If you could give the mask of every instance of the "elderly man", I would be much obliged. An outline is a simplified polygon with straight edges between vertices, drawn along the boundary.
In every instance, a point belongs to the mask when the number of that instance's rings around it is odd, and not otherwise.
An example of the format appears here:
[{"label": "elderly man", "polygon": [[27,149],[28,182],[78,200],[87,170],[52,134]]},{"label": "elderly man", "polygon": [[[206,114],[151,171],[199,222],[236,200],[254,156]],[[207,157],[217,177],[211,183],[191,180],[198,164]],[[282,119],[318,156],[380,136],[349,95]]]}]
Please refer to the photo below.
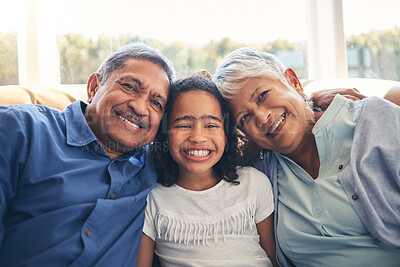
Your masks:
[{"label": "elderly man", "polygon": [[22,105],[0,107],[0,210],[1,214],[0,229],[0,266],[135,266],[142,229],[147,195],[155,183],[156,178],[149,165],[144,146],[152,141],[157,131],[167,99],[169,87],[174,75],[173,65],[161,53],[143,44],[131,44],[120,49],[109,56],[95,73],[90,76],[87,86],[89,104],[79,101],[72,104],[62,112],[44,106]]}]

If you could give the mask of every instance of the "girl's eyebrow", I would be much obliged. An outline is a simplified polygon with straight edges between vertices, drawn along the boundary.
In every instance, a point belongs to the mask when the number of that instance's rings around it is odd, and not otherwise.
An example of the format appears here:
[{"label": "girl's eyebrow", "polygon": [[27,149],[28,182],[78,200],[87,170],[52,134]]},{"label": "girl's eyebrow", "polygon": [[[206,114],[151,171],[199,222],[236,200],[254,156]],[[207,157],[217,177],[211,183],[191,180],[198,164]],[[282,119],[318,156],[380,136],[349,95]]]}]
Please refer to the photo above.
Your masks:
[{"label": "girl's eyebrow", "polygon": [[208,119],[215,120],[221,123],[223,122],[217,117],[210,115],[206,115],[199,117],[201,118],[196,118],[195,116],[191,116],[187,115],[185,116],[179,117],[172,122],[177,122],[187,120],[192,120],[190,121],[199,120],[197,119],[201,120]]}]

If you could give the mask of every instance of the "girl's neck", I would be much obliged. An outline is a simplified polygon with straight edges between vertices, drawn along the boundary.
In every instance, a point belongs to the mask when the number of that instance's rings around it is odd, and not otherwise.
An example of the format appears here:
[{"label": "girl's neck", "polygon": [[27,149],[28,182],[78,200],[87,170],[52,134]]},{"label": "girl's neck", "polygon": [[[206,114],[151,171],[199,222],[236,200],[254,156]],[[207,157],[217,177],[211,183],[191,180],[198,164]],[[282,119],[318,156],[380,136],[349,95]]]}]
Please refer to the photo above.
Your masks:
[{"label": "girl's neck", "polygon": [[182,173],[181,170],[176,184],[186,189],[196,191],[201,191],[209,189],[215,186],[220,180],[212,169],[211,168],[210,172],[198,174],[190,173]]}]

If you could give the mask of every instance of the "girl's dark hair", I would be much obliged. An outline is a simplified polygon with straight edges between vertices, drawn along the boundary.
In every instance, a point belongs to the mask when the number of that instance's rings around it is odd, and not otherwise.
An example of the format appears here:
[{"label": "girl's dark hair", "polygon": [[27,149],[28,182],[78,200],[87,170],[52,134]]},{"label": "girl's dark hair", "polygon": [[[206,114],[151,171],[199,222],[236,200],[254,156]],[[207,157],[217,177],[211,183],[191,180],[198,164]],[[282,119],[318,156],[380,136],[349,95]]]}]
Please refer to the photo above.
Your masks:
[{"label": "girl's dark hair", "polygon": [[219,178],[233,183],[238,184],[236,180],[238,176],[236,172],[236,160],[239,153],[238,146],[238,139],[234,129],[234,121],[227,102],[223,99],[214,83],[209,79],[200,75],[194,75],[175,82],[171,85],[165,112],[162,119],[155,139],[150,148],[152,154],[153,166],[157,175],[157,181],[163,185],[168,187],[175,184],[179,175],[177,163],[173,159],[170,154],[167,142],[168,128],[168,121],[172,108],[177,97],[181,94],[185,92],[198,90],[207,92],[213,95],[218,101],[220,105],[223,118],[224,131],[227,138],[227,143],[222,158],[212,167]]}]

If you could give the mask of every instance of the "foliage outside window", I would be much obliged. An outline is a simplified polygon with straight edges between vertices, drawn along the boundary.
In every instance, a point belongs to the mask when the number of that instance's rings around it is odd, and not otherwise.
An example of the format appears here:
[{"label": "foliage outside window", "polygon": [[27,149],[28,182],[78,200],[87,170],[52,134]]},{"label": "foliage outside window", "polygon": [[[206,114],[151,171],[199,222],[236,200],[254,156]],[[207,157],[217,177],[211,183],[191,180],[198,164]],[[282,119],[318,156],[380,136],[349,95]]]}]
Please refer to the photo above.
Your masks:
[{"label": "foliage outside window", "polygon": [[0,48],[1,46],[0,53],[0,85],[18,84],[18,69],[17,46],[17,37],[16,30],[8,33],[0,33]]},{"label": "foliage outside window", "polygon": [[[183,77],[198,69],[205,69],[213,73],[221,59],[234,49],[245,46],[251,46],[260,50],[273,53],[279,57],[287,66],[293,68],[299,75],[300,79],[307,79],[306,47],[304,43],[293,43],[283,40],[277,40],[273,42],[262,44],[248,44],[236,42],[228,38],[224,38],[219,41],[211,41],[202,46],[188,45],[181,42],[175,42],[171,44],[165,44],[155,39],[142,39],[136,36],[121,36],[118,40],[102,35],[95,39],[87,38],[80,34],[58,35],[58,46],[60,58],[61,78],[61,83],[86,83],[90,74],[96,71],[101,62],[113,51],[119,47],[131,42],[141,41],[157,48],[173,61],[177,70],[178,78]],[[347,58],[350,77],[380,78],[400,81],[400,28],[396,26],[387,30],[371,32],[352,36],[347,39]],[[14,32],[0,33],[0,85],[18,84],[17,34]]]},{"label": "foliage outside window", "polygon": [[278,56],[282,55],[282,60],[289,66],[293,68],[298,72],[300,76],[306,76],[305,55],[305,46],[299,43],[290,43],[286,41],[278,40],[274,42],[265,44],[249,44],[235,42],[226,37],[218,42],[212,41],[203,46],[186,45],[184,42],[177,42],[167,45],[155,39],[142,39],[136,36],[123,36],[116,40],[103,35],[96,40],[92,39],[86,39],[83,35],[77,34],[67,34],[69,35],[59,36],[58,43],[60,53],[61,73],[61,83],[86,83],[87,79],[91,73],[95,72],[102,61],[107,57],[110,52],[114,51],[119,47],[131,42],[141,41],[157,48],[173,62],[177,72],[178,78],[183,77],[198,69],[206,69],[212,74],[219,63],[227,54],[236,49],[245,46],[251,46],[263,51],[274,53]]},{"label": "foliage outside window", "polygon": [[350,37],[347,41],[347,53],[349,76],[350,77],[381,78],[381,79],[396,80],[400,81],[400,28],[397,26],[391,29],[382,31],[374,31],[367,33]]}]

